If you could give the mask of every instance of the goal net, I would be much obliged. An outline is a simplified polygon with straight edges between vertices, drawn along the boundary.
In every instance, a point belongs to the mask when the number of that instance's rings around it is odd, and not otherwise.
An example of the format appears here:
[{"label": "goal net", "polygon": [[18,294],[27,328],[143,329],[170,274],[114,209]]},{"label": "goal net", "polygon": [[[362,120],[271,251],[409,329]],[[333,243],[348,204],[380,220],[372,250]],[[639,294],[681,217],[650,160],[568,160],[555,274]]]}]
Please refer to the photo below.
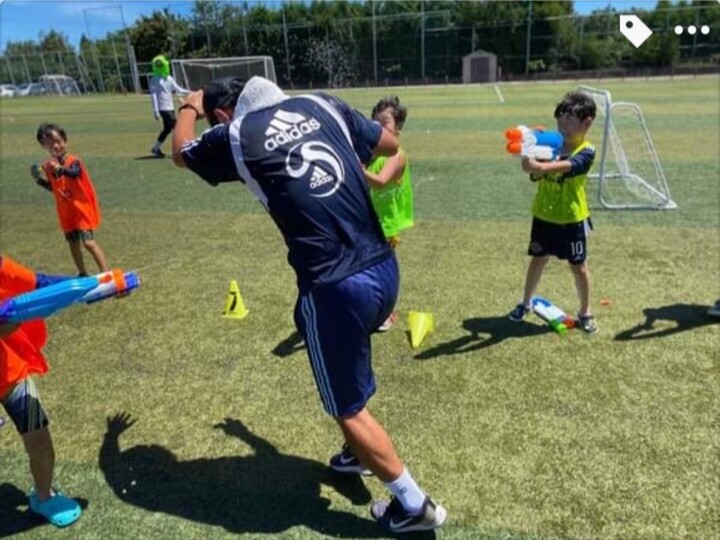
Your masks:
[{"label": "goal net", "polygon": [[599,157],[589,178],[598,181],[598,201],[604,207],[610,209],[674,209],[678,207],[671,197],[665,175],[648,130],[642,111],[637,104],[625,102],[612,102],[611,95],[608,91],[581,85],[580,90],[593,98],[597,107],[596,125],[602,130],[602,137],[599,149]]},{"label": "goal net", "polygon": [[213,58],[205,59],[190,59],[172,60],[172,69],[174,77],[179,85],[192,90],[200,89],[212,80],[220,77],[233,76],[241,77],[247,80],[253,76],[262,76],[276,83],[276,77],[273,59],[269,56],[255,56],[253,57]]},{"label": "goal net", "polygon": [[81,92],[76,80],[71,77],[64,75],[44,75],[39,77],[38,81],[48,95],[57,95],[61,96],[76,95],[80,95]]}]

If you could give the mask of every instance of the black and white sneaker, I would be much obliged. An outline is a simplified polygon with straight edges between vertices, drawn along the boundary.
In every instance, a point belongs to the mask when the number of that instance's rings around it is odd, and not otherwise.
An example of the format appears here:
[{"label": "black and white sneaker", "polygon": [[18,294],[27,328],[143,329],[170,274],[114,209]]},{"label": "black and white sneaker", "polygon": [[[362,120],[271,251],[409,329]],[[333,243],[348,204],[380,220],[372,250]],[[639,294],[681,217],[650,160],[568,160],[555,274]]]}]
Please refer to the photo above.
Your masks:
[{"label": "black and white sneaker", "polygon": [[372,472],[363,466],[357,458],[351,451],[347,444],[344,444],[341,452],[331,457],[329,465],[332,470],[343,473],[352,474],[357,474],[367,476],[371,476]]},{"label": "black and white sneaker", "polygon": [[160,148],[155,148],[155,147],[151,149],[151,153],[157,158],[163,158],[166,156],[165,155]]},{"label": "black and white sneaker", "polygon": [[443,525],[447,518],[447,511],[428,497],[425,498],[420,514],[414,515],[408,513],[397,498],[393,497],[390,501],[379,501],[373,504],[370,511],[373,518],[383,527],[392,533],[401,533],[433,530]]}]

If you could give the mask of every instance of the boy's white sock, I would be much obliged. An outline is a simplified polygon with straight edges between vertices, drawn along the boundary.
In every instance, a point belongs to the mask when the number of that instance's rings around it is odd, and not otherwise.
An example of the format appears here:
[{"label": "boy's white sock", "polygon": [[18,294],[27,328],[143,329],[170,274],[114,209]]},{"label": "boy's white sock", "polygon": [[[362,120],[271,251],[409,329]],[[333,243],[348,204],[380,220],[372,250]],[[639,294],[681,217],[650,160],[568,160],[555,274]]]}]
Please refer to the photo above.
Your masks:
[{"label": "boy's white sock", "polygon": [[153,147],[153,151],[157,151],[160,150],[161,144],[160,142],[156,141]]},{"label": "boy's white sock", "polygon": [[421,512],[426,495],[419,487],[410,474],[406,467],[402,474],[396,480],[384,484],[394,496],[398,498],[403,506],[409,513],[417,515]]}]

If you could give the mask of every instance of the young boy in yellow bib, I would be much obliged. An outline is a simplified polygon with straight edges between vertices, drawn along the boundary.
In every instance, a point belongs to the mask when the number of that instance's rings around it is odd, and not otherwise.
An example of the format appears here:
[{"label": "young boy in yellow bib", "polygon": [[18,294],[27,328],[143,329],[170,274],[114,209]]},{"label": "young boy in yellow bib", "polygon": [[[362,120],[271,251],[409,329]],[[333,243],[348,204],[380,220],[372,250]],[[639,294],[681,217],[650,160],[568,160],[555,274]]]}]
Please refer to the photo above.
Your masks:
[{"label": "young boy in yellow bib", "polygon": [[522,169],[529,173],[531,181],[536,182],[538,187],[532,206],[533,221],[528,253],[531,257],[526,276],[523,299],[508,315],[511,320],[520,322],[531,310],[531,300],[539,284],[544,269],[551,255],[568,261],[575,283],[580,303],[578,315],[579,326],[587,333],[598,332],[590,306],[590,275],[587,263],[587,237],[592,228],[585,190],[589,171],[595,159],[595,148],[584,138],[596,115],[596,105],[591,97],[581,92],[569,92],[556,107],[554,114],[558,129],[563,134],[564,144],[561,152],[556,160],[544,162],[528,157],[523,157]]},{"label": "young boy in yellow bib", "polygon": [[[400,149],[395,155],[390,157],[377,156],[364,171],[365,177],[371,187],[370,194],[373,207],[378,217],[386,239],[393,249],[400,243],[399,232],[413,226],[414,218],[413,196],[409,161],[404,151]],[[371,114],[373,119],[398,138],[407,118],[407,110],[400,102],[398,96],[389,96],[380,100],[374,107]],[[398,312],[394,310],[377,331],[384,332],[390,329],[398,319]]]}]

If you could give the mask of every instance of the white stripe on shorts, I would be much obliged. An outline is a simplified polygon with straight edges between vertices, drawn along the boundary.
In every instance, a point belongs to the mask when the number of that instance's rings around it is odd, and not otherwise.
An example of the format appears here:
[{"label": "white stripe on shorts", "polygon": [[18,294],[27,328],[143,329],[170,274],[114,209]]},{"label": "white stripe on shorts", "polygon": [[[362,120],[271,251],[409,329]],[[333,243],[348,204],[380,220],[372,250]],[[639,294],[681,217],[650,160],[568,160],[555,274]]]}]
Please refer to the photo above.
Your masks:
[{"label": "white stripe on shorts", "polygon": [[311,292],[301,298],[301,309],[305,322],[307,331],[309,354],[317,384],[325,408],[332,416],[337,416],[338,412],[329,382],[329,378],[326,371],[317,332],[317,316]]}]

